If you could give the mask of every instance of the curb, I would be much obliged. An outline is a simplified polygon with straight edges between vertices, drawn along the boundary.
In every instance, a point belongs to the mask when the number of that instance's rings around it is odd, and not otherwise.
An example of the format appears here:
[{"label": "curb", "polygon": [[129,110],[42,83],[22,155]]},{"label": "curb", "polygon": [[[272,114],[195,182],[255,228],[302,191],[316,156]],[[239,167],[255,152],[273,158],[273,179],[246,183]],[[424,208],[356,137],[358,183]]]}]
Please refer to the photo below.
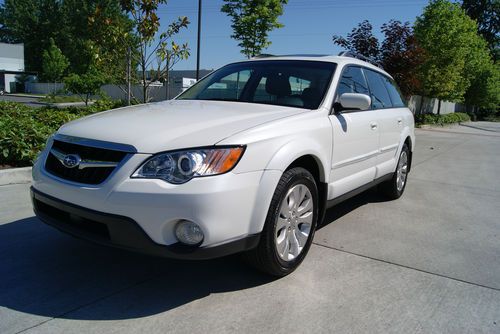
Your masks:
[{"label": "curb", "polygon": [[[37,101],[34,101],[29,103],[36,104],[46,106],[54,108],[61,109],[69,107],[84,107],[86,106],[84,102],[73,102],[59,103],[43,102]],[[95,101],[89,101],[88,106],[89,106],[95,103]]]},{"label": "curb", "polygon": [[4,97],[5,96],[21,97],[30,98],[42,98],[46,97],[46,95],[38,94],[31,94],[13,93],[5,93]]},{"label": "curb", "polygon": [[31,172],[33,167],[23,167],[21,168],[12,168],[0,170],[0,186],[12,184],[29,183],[32,179]]}]

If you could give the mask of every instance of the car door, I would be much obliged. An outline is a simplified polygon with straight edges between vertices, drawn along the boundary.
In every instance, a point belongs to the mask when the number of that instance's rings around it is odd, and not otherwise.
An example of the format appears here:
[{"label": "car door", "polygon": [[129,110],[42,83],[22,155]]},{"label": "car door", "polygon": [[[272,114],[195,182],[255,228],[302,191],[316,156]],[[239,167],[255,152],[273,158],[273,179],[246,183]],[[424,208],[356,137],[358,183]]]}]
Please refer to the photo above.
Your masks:
[{"label": "car door", "polygon": [[[378,127],[376,111],[372,110],[361,111],[357,110],[344,110],[332,113],[329,117],[333,132],[332,159],[329,186],[329,199],[335,198],[373,181],[376,173],[375,169],[379,147],[378,136]],[[361,68],[357,66],[349,65],[344,68],[337,87],[336,100],[344,93],[354,93],[369,94],[367,82]],[[336,102],[336,108],[338,108],[338,102]]]},{"label": "car door", "polygon": [[379,153],[376,164],[377,168],[376,178],[381,177],[390,173],[394,172],[397,161],[397,154],[400,146],[401,136],[403,129],[403,116],[405,112],[405,106],[397,87],[392,79],[381,73],[367,69],[364,69],[372,99],[372,108],[377,111],[377,117],[379,129]]}]

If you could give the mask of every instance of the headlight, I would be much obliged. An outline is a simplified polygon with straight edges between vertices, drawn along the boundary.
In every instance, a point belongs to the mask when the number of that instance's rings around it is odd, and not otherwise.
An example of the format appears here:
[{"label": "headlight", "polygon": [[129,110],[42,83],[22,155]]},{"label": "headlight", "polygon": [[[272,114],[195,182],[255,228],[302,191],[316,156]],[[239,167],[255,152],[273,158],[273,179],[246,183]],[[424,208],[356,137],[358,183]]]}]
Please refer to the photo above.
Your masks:
[{"label": "headlight", "polygon": [[177,184],[185,183],[195,177],[207,176],[211,176],[225,173],[233,169],[241,157],[244,151],[244,147],[239,146],[237,147],[230,147],[207,149],[198,149],[161,153],[154,156],[149,159],[138,168],[131,177],[134,178],[153,178],[162,179],[170,183]]}]

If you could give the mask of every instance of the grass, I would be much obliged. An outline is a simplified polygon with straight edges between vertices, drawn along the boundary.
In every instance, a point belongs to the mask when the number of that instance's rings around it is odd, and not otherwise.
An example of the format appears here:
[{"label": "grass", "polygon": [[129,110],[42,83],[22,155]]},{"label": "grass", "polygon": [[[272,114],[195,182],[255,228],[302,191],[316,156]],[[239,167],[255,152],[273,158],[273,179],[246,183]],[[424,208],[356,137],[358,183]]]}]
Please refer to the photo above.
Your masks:
[{"label": "grass", "polygon": [[53,94],[39,100],[40,102],[53,103],[64,103],[83,102],[81,98],[75,95],[66,95],[62,96],[56,95],[55,97]]}]

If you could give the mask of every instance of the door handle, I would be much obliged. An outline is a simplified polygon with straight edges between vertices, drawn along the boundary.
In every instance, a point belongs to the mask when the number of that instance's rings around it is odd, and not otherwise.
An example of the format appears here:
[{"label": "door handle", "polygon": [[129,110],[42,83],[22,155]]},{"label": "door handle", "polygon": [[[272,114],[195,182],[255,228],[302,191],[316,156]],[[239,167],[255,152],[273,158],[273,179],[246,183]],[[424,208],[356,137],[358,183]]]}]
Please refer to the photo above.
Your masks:
[{"label": "door handle", "polygon": [[376,130],[378,127],[377,123],[371,123],[370,125],[372,130]]},{"label": "door handle", "polygon": [[400,119],[397,119],[398,125],[402,125],[403,121],[402,118],[398,118]]}]

